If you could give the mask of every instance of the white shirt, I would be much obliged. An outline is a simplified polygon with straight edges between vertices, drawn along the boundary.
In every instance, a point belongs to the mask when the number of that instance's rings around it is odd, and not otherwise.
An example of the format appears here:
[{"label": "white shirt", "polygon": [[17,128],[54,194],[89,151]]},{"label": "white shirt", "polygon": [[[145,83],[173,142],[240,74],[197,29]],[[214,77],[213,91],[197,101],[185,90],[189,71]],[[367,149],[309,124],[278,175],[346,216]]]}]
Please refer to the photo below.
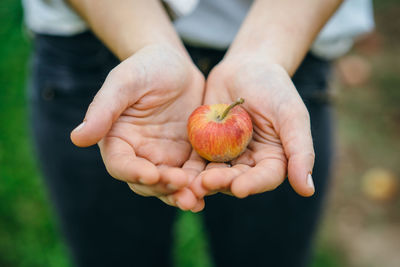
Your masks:
[{"label": "white shirt", "polygon": [[[204,47],[226,49],[233,40],[242,22],[252,3],[253,0],[165,0],[175,11],[179,16],[174,23],[176,30],[184,41],[189,44]],[[343,55],[351,48],[354,38],[372,30],[374,26],[372,0],[345,0],[343,4],[323,28],[312,46],[311,51],[315,54],[324,58],[331,59]],[[23,0],[26,24],[32,31],[45,34],[69,36],[88,30],[86,23],[62,0]]]}]

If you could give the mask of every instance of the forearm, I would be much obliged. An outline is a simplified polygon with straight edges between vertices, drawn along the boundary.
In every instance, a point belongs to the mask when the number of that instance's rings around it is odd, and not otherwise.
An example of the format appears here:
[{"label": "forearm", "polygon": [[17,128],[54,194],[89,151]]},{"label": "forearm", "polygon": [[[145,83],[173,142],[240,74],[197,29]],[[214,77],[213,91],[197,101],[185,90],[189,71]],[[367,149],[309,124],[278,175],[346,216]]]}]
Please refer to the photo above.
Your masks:
[{"label": "forearm", "polygon": [[313,0],[256,0],[253,4],[245,20],[228,53],[228,57],[244,53],[256,53],[257,57],[270,62],[282,65],[290,75],[293,75],[299,65],[319,32],[338,7],[343,0],[327,0],[323,1]]},{"label": "forearm", "polygon": [[138,50],[147,45],[154,44],[163,44],[175,46],[184,53],[185,50],[170,21],[160,2],[156,0],[67,0],[70,4],[81,16],[89,25],[92,30],[108,47],[118,57],[122,60],[128,57]]}]

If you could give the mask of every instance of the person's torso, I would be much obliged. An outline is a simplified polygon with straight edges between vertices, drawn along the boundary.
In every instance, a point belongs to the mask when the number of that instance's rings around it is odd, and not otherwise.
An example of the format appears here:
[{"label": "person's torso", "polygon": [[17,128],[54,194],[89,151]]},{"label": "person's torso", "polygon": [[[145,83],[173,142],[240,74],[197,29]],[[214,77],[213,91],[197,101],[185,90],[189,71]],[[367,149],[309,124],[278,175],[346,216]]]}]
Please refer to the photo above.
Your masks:
[{"label": "person's torso", "polygon": [[[233,40],[253,1],[251,0],[232,0],[228,1],[214,0],[200,0],[193,12],[188,15],[180,17],[174,21],[175,28],[183,40],[187,43],[195,46],[222,49],[226,49]],[[348,51],[352,44],[354,37],[371,30],[374,26],[371,0],[346,0],[325,26],[312,46],[313,53],[326,58],[334,58]],[[34,32],[39,33],[68,36],[76,34],[87,30],[87,24],[62,0],[23,0],[25,11],[25,18],[27,26]]]}]

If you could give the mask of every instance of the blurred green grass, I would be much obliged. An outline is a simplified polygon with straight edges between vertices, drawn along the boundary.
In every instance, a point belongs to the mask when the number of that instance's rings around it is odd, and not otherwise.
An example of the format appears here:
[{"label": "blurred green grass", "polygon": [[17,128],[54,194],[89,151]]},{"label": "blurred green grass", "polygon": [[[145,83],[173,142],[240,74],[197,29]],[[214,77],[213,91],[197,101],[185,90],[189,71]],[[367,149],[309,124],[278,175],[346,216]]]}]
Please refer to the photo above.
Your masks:
[{"label": "blurred green grass", "polygon": [[[25,91],[27,72],[27,67],[31,45],[22,24],[22,10],[19,1],[3,0],[0,3],[0,82],[1,86],[0,95],[0,266],[25,266],[30,267],[43,266],[66,267],[71,265],[61,238],[57,230],[55,219],[37,168],[29,133],[27,105]],[[176,242],[174,252],[177,266],[207,267],[212,265],[208,250],[200,215],[196,215],[189,213],[181,213],[176,224]],[[312,267],[334,267],[343,266],[340,253],[334,248],[323,242],[319,241]]]},{"label": "blurred green grass", "polygon": [[6,0],[1,2],[0,9],[1,26],[0,31],[0,83],[3,87],[0,91],[0,233],[0,266],[56,266],[67,266],[65,254],[52,220],[50,216],[49,206],[46,202],[43,190],[35,164],[29,137],[29,131],[27,125],[25,93],[25,79],[27,72],[27,61],[29,54],[30,44],[23,34],[21,22],[22,12],[19,2]]}]

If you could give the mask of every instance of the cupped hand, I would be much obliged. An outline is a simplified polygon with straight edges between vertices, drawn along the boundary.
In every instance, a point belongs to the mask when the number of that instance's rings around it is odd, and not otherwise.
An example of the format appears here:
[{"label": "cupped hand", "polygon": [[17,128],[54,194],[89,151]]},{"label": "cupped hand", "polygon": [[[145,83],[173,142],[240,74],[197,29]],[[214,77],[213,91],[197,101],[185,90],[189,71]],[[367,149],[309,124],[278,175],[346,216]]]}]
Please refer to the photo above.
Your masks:
[{"label": "cupped hand", "polygon": [[279,186],[287,176],[291,185],[296,192],[303,196],[310,196],[315,192],[311,176],[314,160],[314,153],[310,127],[309,114],[304,104],[285,69],[278,65],[267,62],[255,57],[239,57],[235,59],[227,58],[214,68],[207,80],[204,104],[231,103],[240,97],[245,99],[245,103],[241,106],[249,113],[253,123],[253,137],[244,153],[228,164],[224,163],[208,163],[205,170],[192,182],[191,187],[199,198],[217,192],[223,192],[242,198],[250,195],[272,190]]},{"label": "cupped hand", "polygon": [[186,127],[187,118],[194,109],[201,104],[204,90],[204,79],[186,54],[164,45],[155,45],[145,47],[121,63],[110,72],[103,85],[88,108],[84,122],[71,133],[71,140],[78,146],[88,146],[98,143],[102,157],[108,172],[115,178],[127,182],[132,190],[138,194],[145,196],[155,196],[170,205],[177,206],[184,210],[191,209],[195,210],[203,207],[203,200],[198,200],[191,190],[187,188],[189,178],[194,176],[190,168],[186,174],[186,169],[181,168],[184,163],[188,161],[191,153],[191,146],[187,140]]}]

